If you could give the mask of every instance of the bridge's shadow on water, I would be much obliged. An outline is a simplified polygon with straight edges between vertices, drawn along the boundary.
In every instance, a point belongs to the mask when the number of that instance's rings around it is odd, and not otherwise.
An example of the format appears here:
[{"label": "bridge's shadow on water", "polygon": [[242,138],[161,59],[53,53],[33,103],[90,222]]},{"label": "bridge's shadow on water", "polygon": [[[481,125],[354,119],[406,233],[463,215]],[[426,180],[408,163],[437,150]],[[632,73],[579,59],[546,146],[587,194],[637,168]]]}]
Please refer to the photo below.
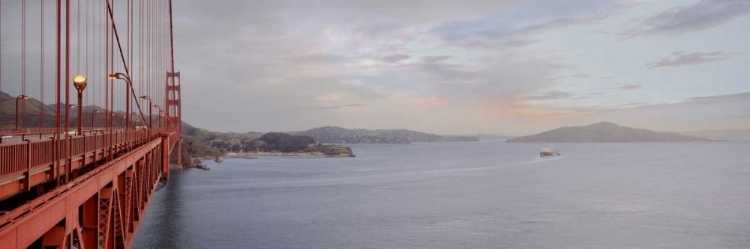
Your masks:
[{"label": "bridge's shadow on water", "polygon": [[[133,248],[180,248],[180,245],[190,241],[189,237],[186,233],[183,222],[184,216],[182,197],[184,191],[180,186],[185,172],[181,170],[171,170],[169,183],[155,193],[150,204],[149,208],[134,242]],[[172,213],[171,216],[166,214]]]}]

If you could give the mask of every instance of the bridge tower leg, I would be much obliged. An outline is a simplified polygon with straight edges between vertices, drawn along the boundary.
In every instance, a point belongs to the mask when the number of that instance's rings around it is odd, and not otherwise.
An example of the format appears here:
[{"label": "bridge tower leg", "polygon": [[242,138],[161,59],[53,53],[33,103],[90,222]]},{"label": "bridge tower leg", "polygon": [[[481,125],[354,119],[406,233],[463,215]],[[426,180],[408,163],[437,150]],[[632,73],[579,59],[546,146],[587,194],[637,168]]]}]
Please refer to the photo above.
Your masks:
[{"label": "bridge tower leg", "polygon": [[[166,77],[166,91],[167,97],[165,100],[165,104],[167,119],[167,125],[177,129],[179,135],[181,132],[181,85],[180,72],[167,72]],[[182,162],[181,152],[182,150],[182,137],[180,137],[176,144],[176,152],[177,164],[181,166]]]}]

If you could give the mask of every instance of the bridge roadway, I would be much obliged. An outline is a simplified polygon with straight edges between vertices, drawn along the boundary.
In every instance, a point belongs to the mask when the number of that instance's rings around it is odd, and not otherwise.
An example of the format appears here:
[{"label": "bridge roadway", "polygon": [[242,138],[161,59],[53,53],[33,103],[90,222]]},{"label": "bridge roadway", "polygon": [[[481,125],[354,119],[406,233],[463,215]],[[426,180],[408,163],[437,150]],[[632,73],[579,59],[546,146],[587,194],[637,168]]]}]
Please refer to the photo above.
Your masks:
[{"label": "bridge roadway", "polygon": [[[166,182],[168,175],[168,161],[180,138],[177,129],[162,129],[157,130],[116,130],[111,132],[93,131],[88,134],[64,137],[60,140],[50,139],[35,139],[0,143],[0,248],[54,247],[65,248],[129,248],[153,193],[160,182]],[[49,135],[47,130],[38,133]]]},{"label": "bridge roadway", "polygon": [[[3,143],[14,142],[28,140],[46,140],[54,138],[57,132],[56,128],[0,128],[0,144]],[[89,136],[102,134],[117,133],[125,131],[123,127],[112,128],[104,127],[83,127],[82,134]],[[73,136],[77,133],[74,128],[71,127],[67,133],[63,131],[60,132],[60,137]],[[153,132],[157,132],[161,129],[154,129]],[[141,130],[145,129],[145,125],[144,128],[140,128],[136,130]]]}]

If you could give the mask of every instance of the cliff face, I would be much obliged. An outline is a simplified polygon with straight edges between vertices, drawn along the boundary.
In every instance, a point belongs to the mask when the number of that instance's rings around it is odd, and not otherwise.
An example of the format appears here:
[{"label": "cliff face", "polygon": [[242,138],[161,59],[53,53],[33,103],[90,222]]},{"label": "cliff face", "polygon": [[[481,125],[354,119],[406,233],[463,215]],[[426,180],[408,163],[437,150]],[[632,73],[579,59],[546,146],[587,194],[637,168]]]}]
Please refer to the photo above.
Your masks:
[{"label": "cliff face", "polygon": [[570,127],[564,127],[529,136],[521,137],[507,140],[510,142],[689,142],[712,141],[707,139],[682,135],[674,133],[657,132],[649,130],[626,127],[607,122],[602,122],[586,126]]}]

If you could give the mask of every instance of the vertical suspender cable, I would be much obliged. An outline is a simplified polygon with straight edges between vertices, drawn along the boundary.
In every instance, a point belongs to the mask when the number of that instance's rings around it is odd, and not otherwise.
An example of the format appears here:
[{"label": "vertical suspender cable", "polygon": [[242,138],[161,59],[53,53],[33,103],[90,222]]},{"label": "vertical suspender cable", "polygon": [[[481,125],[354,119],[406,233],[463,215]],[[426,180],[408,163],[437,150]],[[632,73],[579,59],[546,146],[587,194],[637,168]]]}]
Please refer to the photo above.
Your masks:
[{"label": "vertical suspender cable", "polygon": [[144,95],[143,93],[144,89],[143,74],[143,0],[139,0],[139,19],[138,17],[139,23],[139,41],[138,45],[139,55],[139,68],[138,73],[140,88],[140,95]]},{"label": "vertical suspender cable", "polygon": [[[93,60],[93,58],[89,52],[89,47],[93,45],[91,45],[91,38],[89,33],[89,29],[90,21],[89,23],[90,9],[89,0],[85,0],[84,14],[85,12],[85,59],[85,69],[87,76],[91,78],[93,75],[93,70],[91,70],[89,62],[91,60]],[[87,103],[92,107],[91,111],[95,113],[94,90],[93,84],[92,83],[88,91]],[[93,130],[93,119],[94,117],[92,113],[91,120],[90,124]]]},{"label": "vertical suspender cable", "polygon": [[[113,31],[111,27],[114,20],[107,18],[109,20],[107,24],[108,40],[107,44],[108,58],[108,63],[107,61],[108,68],[107,73],[114,73],[114,67],[113,58],[114,56],[112,47],[113,41],[113,37],[112,35]],[[110,95],[109,104],[113,114],[111,121],[111,125],[114,126],[114,120],[115,122],[114,115],[115,111],[114,104],[114,87],[115,89],[114,79],[110,81],[110,92],[109,90]],[[110,3],[109,0],[107,0],[107,4],[105,6],[105,15],[108,7]]]},{"label": "vertical suspender cable", "polygon": [[[26,66],[26,24],[25,26],[26,20],[26,0],[22,0],[22,13],[21,15],[22,19],[21,24],[22,42],[21,47],[22,45],[22,66],[21,73],[22,91],[22,95],[26,95],[26,70],[25,72]],[[22,124],[24,124],[25,118],[25,106],[26,108],[25,101],[20,101],[22,114],[20,119]],[[17,100],[16,104],[20,103]]]},{"label": "vertical suspender cable", "polygon": [[133,52],[134,42],[133,44],[134,38],[134,14],[133,16],[134,8],[134,1],[132,0],[128,0],[130,7],[129,15],[130,23],[129,28],[130,26],[130,32],[128,44],[129,46],[128,53],[129,51],[128,61],[128,65],[131,70],[131,74],[135,69],[133,66]]},{"label": "vertical suspender cable", "polygon": [[145,0],[146,4],[145,11],[145,21],[144,30],[145,34],[144,43],[145,41],[144,48],[144,56],[145,54],[144,63],[144,74],[145,72],[144,79],[145,83],[147,86],[147,95],[153,95],[151,90],[150,73],[150,49],[150,27],[151,1]]},{"label": "vertical suspender cable", "polygon": [[[126,51],[126,55],[123,55],[127,58],[122,63],[129,66],[129,60],[130,62],[129,54],[129,48],[131,44],[130,35],[130,29],[131,25],[130,24],[130,0],[126,0],[125,2],[126,6],[126,39],[127,43],[126,48],[128,51]],[[126,110],[129,110],[132,105],[126,107]],[[130,105],[130,103],[126,101],[127,105]],[[130,113],[126,114],[130,116]],[[131,76],[130,74],[127,76]]]},{"label": "vertical suspender cable", "polygon": [[[126,10],[126,16],[125,21],[126,19],[125,32],[125,40],[129,43],[124,47],[129,50],[130,44],[130,14],[129,16],[130,9],[129,0],[125,0]],[[129,51],[126,51],[125,55],[122,55],[125,57],[122,64],[129,65]],[[126,110],[130,110],[130,106],[126,106]],[[131,104],[126,101],[127,105]],[[128,76],[132,76],[129,73]],[[127,113],[128,116],[131,113]]]},{"label": "vertical suspender cable", "polygon": [[61,10],[62,0],[57,0],[57,28],[56,57],[56,100],[55,104],[56,108],[56,117],[55,121],[56,125],[55,141],[56,141],[54,148],[54,168],[53,173],[57,180],[59,180],[58,168],[59,164],[60,148],[60,120],[61,112],[60,108],[61,94],[61,50]]},{"label": "vertical suspender cable", "polygon": [[106,112],[105,118],[107,125],[110,129],[112,124],[111,120],[113,109],[111,114],[110,111],[110,103],[109,98],[110,92],[109,88],[110,88],[111,79],[109,79],[108,74],[112,73],[109,67],[109,18],[105,18],[105,24],[103,32],[104,32],[104,51],[105,57],[104,55],[105,64],[104,62],[105,76],[105,100],[104,98],[105,104],[105,114]]},{"label": "vertical suspender cable", "polygon": [[158,39],[158,51],[159,57],[158,62],[159,66],[158,67],[157,80],[161,86],[158,88],[164,88],[161,85],[165,83],[166,76],[165,72],[164,61],[164,29],[164,5],[165,1],[159,1],[158,21],[159,19],[158,25],[159,29],[158,34],[159,34]]},{"label": "vertical suspender cable", "polygon": [[145,64],[146,70],[146,81],[148,85],[148,95],[154,95],[151,86],[152,85],[151,78],[151,55],[152,57],[151,48],[151,23],[152,5],[153,5],[151,1],[147,1],[148,5],[147,4],[146,20],[147,18],[146,31],[147,36],[146,41],[146,56],[145,60],[146,60]]},{"label": "vertical suspender cable", "polygon": [[44,0],[40,0],[40,96],[40,100],[42,104],[39,108],[40,113],[39,122],[39,127],[43,127],[45,122],[44,121],[44,116],[45,110],[44,105],[45,101],[44,86]]},{"label": "vertical suspender cable", "polygon": [[[62,82],[65,86],[65,107],[64,105],[65,113],[65,132],[66,138],[69,131],[70,109],[70,101],[69,97],[70,93],[70,84],[67,83],[67,80],[70,79],[70,0],[66,0],[65,12],[66,14],[66,27],[65,25],[66,38],[65,45],[66,43],[65,54],[65,74],[64,81]],[[66,169],[65,180],[66,184],[70,178],[70,163],[68,162],[65,167]],[[72,148],[66,147],[68,152]]]},{"label": "vertical suspender cable", "polygon": [[[64,79],[61,83],[65,85],[65,107],[64,105],[65,113],[65,121],[64,119],[65,127],[65,131],[66,137],[69,131],[70,109],[70,101],[69,97],[70,93],[70,84],[67,83],[67,80],[70,79],[70,0],[66,0],[65,13],[66,18],[65,27],[65,47],[65,73]],[[66,179],[68,178],[68,174],[66,174]]]},{"label": "vertical suspender cable", "polygon": [[[167,77],[167,73],[169,69],[168,62],[169,62],[168,57],[168,49],[167,51],[168,45],[168,27],[167,19],[168,15],[162,13],[162,70],[161,72],[164,78],[164,85],[168,84],[169,78]],[[163,12],[168,14],[167,1],[163,1],[162,8],[163,8]]]},{"label": "vertical suspender cable", "polygon": [[130,65],[130,55],[129,57],[130,52],[129,50],[131,43],[131,36],[130,31],[131,27],[130,18],[131,20],[130,13],[130,1],[132,0],[126,0],[126,39],[128,43],[126,47],[127,51],[126,55],[126,63],[124,64]]},{"label": "vertical suspender cable", "polygon": [[[101,66],[101,43],[102,39],[101,34],[99,27],[101,21],[99,8],[98,8],[100,1],[94,1],[94,6],[92,7],[94,15],[94,20],[92,26],[94,36],[95,44],[94,55],[96,63],[94,65],[94,71],[100,74],[102,73]],[[101,90],[102,88],[97,89],[95,85],[95,102],[99,107],[101,104],[101,95],[102,97]],[[100,80],[102,75],[97,75]],[[103,82],[106,85],[106,78]],[[103,73],[106,74],[106,72]]]},{"label": "vertical suspender cable", "polygon": [[77,18],[76,25],[77,23],[76,32],[76,41],[77,45],[76,52],[76,58],[77,62],[76,67],[77,72],[81,73],[80,66],[81,63],[80,58],[80,44],[81,46],[80,39],[81,41],[80,36],[81,35],[80,28],[80,0],[76,0],[77,10],[76,14]]},{"label": "vertical suspender cable", "polygon": [[[0,91],[2,91],[2,57],[2,42],[0,42],[0,87]],[[0,0],[0,41],[2,40],[2,0]]]}]

